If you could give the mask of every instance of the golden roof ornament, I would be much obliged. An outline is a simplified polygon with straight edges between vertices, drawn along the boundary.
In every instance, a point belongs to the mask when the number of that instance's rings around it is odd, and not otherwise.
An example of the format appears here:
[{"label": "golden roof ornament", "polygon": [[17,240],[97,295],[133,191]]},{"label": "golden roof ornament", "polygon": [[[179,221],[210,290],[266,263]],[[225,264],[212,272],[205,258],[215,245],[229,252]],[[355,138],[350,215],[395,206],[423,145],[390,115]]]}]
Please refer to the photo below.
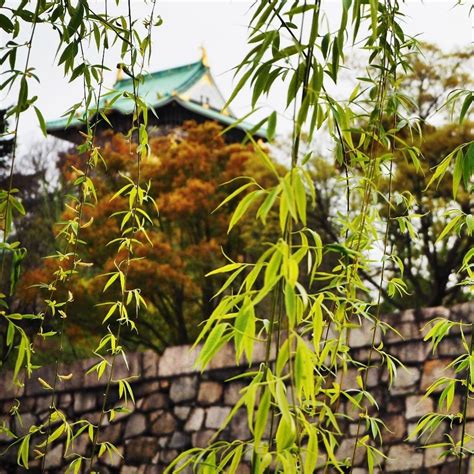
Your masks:
[{"label": "golden roof ornament", "polygon": [[123,80],[124,76],[123,77],[123,72],[122,68],[120,64],[117,64],[116,82]]},{"label": "golden roof ornament", "polygon": [[202,44],[200,48],[201,50],[201,60],[202,64],[206,67],[209,67],[208,60],[207,52],[205,47]]}]

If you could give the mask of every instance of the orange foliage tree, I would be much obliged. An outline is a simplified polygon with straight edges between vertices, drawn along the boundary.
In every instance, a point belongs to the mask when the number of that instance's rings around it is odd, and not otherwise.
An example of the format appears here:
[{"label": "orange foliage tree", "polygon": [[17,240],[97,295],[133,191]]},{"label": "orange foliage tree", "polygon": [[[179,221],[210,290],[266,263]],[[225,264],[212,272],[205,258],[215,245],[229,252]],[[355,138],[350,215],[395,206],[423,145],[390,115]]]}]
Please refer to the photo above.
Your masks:
[{"label": "orange foliage tree", "polygon": [[[243,222],[239,229],[227,234],[227,225],[233,206],[225,206],[212,213],[225,197],[243,182],[233,181],[238,176],[253,175],[266,185],[273,179],[256,157],[251,146],[225,142],[221,127],[211,122],[200,124],[188,122],[181,127],[164,134],[157,132],[151,142],[151,156],[143,163],[140,180],[150,183],[152,196],[156,199],[157,209],[149,208],[149,214],[155,217],[146,230],[147,237],[153,245],[139,247],[129,273],[130,287],[140,287],[148,309],[136,322],[139,331],[127,342],[159,350],[170,344],[187,343],[193,340],[199,330],[198,324],[209,316],[218,300],[212,298],[221,282],[218,278],[206,278],[205,274],[224,263],[224,254],[238,261],[249,256],[242,254],[244,247],[252,250],[252,238],[257,248],[264,238],[249,221]],[[112,200],[113,194],[124,183],[124,176],[135,180],[134,144],[129,142],[123,135],[106,132],[100,138],[104,167],[98,166],[91,177],[96,185],[97,201],[96,206],[86,208],[83,221],[90,224],[81,231],[81,238],[87,243],[82,258],[85,267],[76,282],[75,302],[69,312],[74,319],[69,335],[77,343],[94,335],[105,313],[99,305],[105,279],[100,275],[114,270],[116,249],[107,244],[119,231],[121,217],[118,211],[124,207],[117,198]],[[33,268],[24,274],[19,294],[29,292],[28,300],[33,301],[30,284],[52,272],[58,262],[46,261],[41,268]],[[74,151],[62,155],[58,163],[61,178],[73,178],[84,157]],[[63,217],[68,218],[67,205]]]}]

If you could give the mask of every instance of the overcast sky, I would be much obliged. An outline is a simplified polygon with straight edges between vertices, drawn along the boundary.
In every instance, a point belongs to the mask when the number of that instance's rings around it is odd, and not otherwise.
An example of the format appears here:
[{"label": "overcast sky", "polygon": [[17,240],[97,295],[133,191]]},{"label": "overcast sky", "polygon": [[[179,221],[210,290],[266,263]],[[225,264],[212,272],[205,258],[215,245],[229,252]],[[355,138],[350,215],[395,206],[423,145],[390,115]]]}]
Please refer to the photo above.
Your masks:
[{"label": "overcast sky", "polygon": [[[233,77],[231,70],[242,58],[248,49],[246,43],[250,2],[234,0],[201,1],[197,0],[179,1],[158,0],[156,10],[163,18],[164,24],[155,30],[153,37],[153,53],[149,71],[171,67],[199,60],[201,44],[206,47],[212,72],[224,95],[228,97],[232,89]],[[406,30],[410,35],[419,34],[421,39],[436,43],[447,50],[465,46],[472,42],[473,25],[468,15],[469,5],[455,7],[456,0],[426,1],[407,1],[404,7],[406,15]],[[67,107],[81,98],[81,80],[69,84],[64,78],[61,70],[54,65],[55,32],[39,26],[32,52],[32,63],[41,79],[41,84],[34,93],[39,96],[38,105],[47,119],[55,119],[64,113]],[[21,120],[20,139],[23,144],[35,137],[40,136],[34,113],[28,111]],[[243,115],[249,111],[249,94],[243,93],[233,105],[233,111],[238,115]],[[149,10],[144,1],[133,1],[135,16],[146,16]],[[340,1],[326,1],[329,17],[338,18]],[[15,94],[0,97],[1,105],[10,105],[14,102]],[[115,79],[115,70],[106,76],[106,85],[111,86]],[[278,97],[270,104],[262,104],[270,107],[280,108]],[[118,58],[110,58],[107,64],[116,65]],[[103,2],[91,2],[99,5]]]}]

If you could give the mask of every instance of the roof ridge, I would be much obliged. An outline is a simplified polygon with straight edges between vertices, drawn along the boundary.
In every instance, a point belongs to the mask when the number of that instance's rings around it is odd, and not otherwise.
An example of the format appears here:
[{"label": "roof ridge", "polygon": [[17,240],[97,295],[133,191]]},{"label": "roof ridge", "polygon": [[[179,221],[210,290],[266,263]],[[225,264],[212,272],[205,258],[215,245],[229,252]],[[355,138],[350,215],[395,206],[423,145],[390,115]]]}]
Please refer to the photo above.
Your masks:
[{"label": "roof ridge", "polygon": [[[194,67],[194,66],[201,65],[204,72],[208,67],[204,65],[202,59],[199,60],[191,63],[185,64],[178,66],[159,70],[152,72],[147,73],[144,75],[145,77],[154,78],[160,77],[174,73],[178,71]],[[132,81],[132,78],[126,78],[115,81],[114,86],[121,84],[126,84]]]}]

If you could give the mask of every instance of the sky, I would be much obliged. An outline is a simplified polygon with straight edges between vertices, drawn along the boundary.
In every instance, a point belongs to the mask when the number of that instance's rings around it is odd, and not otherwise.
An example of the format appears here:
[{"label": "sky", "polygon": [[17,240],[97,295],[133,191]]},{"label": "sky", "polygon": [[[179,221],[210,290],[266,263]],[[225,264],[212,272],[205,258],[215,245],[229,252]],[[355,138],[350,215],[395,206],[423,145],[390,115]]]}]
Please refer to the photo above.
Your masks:
[{"label": "sky", "polygon": [[[149,71],[176,66],[198,60],[201,54],[200,46],[205,46],[213,75],[224,96],[229,97],[233,86],[232,68],[241,60],[247,51],[247,23],[250,16],[249,9],[252,2],[235,0],[196,1],[158,0],[156,11],[164,20],[163,25],[155,29],[153,36],[153,51]],[[436,43],[446,50],[467,45],[473,41],[473,31],[472,18],[468,17],[469,5],[455,7],[456,0],[435,1],[406,1],[404,8],[406,16],[406,31],[411,35],[419,34],[419,39]],[[80,100],[82,92],[80,79],[70,84],[65,80],[61,69],[54,65],[55,57],[55,33],[43,27],[38,27],[32,51],[32,63],[42,82],[32,91],[39,96],[37,104],[47,120],[59,118],[71,104]],[[24,145],[41,138],[34,111],[29,111],[21,117],[19,139],[20,143]],[[232,106],[234,113],[239,116],[245,115],[250,109],[250,93],[245,89]],[[271,103],[262,103],[264,110],[276,109],[283,114],[283,91],[277,87]],[[150,7],[145,1],[134,0],[133,5],[134,15],[147,16]],[[341,1],[325,0],[329,18],[337,18]],[[0,96],[0,105],[9,105],[16,99],[14,92],[8,96]],[[105,77],[106,86],[112,86],[117,72],[111,71]],[[109,65],[119,62],[118,57],[109,59]],[[102,5],[102,2],[91,1],[91,4]]]}]

